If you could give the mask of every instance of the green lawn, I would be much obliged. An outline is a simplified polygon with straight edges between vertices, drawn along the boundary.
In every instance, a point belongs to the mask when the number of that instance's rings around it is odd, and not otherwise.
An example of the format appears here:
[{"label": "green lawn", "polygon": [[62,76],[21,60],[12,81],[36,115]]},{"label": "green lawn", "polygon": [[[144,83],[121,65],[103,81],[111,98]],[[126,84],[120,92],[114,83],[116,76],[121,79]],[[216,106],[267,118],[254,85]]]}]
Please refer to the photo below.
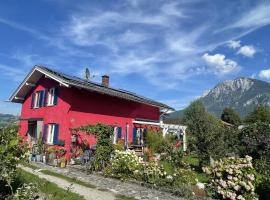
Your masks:
[{"label": "green lawn", "polygon": [[190,155],[188,155],[183,157],[183,161],[191,166],[192,169],[193,167],[195,174],[196,172],[196,176],[199,182],[203,182],[204,183],[209,181],[209,177],[204,173],[203,173],[199,167],[199,160],[197,156],[192,154]]},{"label": "green lawn", "polygon": [[41,193],[45,194],[47,199],[60,200],[83,200],[85,199],[81,196],[77,194],[61,188],[59,187],[55,184],[48,181],[44,179],[42,179],[35,175],[25,171],[21,169],[19,169],[18,172],[18,178],[21,183],[32,183],[37,184],[38,187]]}]

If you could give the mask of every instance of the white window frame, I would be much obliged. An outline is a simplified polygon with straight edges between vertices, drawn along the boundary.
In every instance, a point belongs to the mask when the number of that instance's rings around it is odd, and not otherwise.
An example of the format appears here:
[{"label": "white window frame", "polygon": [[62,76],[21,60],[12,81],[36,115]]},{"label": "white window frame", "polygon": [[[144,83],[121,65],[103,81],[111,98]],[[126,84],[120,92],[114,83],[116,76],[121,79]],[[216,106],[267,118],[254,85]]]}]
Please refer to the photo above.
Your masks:
[{"label": "white window frame", "polygon": [[35,98],[34,103],[34,108],[39,108],[40,106],[40,98],[41,94],[40,96],[41,93],[40,92],[36,92],[35,95],[35,96],[34,100]]},{"label": "white window frame", "polygon": [[48,124],[47,139],[47,144],[53,144],[54,136],[55,128],[55,124]]},{"label": "white window frame", "polygon": [[48,91],[47,106],[53,106],[54,104],[55,92],[55,88],[50,88]]}]

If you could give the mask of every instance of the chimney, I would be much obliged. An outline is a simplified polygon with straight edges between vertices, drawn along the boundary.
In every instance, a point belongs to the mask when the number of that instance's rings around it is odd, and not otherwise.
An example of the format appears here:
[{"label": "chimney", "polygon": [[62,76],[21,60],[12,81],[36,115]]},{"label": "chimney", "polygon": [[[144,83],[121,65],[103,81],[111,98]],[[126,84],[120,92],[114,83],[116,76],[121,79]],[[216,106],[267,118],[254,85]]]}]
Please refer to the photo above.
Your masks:
[{"label": "chimney", "polygon": [[102,85],[106,87],[110,86],[109,85],[109,76],[107,75],[103,75],[102,78]]}]

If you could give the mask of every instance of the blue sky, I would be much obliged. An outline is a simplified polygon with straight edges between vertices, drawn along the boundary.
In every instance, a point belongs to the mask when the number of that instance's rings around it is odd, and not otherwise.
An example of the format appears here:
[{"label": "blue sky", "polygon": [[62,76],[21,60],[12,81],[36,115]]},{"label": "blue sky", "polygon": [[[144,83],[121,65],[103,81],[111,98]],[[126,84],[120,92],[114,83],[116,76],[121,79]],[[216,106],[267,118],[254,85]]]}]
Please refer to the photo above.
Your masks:
[{"label": "blue sky", "polygon": [[5,102],[34,65],[39,64],[74,75],[82,77],[84,69],[87,66],[95,77],[91,80],[100,82],[100,76],[104,74],[110,75],[110,86],[129,90],[165,103],[177,109],[181,109],[220,82],[242,76],[252,77],[268,81],[270,77],[269,53],[270,47],[270,1],[237,0],[239,1],[186,0],[170,1],[149,0],[81,1],[50,0],[30,1],[9,0],[0,2],[0,83],[1,87],[0,98],[0,113],[20,114],[20,104],[14,104]]}]

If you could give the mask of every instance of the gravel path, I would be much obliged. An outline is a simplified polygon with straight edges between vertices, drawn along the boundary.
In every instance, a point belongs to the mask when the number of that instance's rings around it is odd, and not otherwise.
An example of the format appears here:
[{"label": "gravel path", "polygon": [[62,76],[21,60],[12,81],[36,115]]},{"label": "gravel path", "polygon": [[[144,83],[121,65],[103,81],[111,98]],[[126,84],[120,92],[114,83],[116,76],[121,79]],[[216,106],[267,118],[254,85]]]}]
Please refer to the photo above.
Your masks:
[{"label": "gravel path", "polygon": [[[93,174],[87,174],[79,169],[77,169],[73,167],[68,167],[63,169],[42,164],[43,163],[32,163],[34,164],[38,167],[59,173],[69,177],[76,178],[82,181],[89,183],[98,187],[99,188],[103,189],[108,190],[116,194],[121,194],[126,196],[135,198],[139,200],[183,200],[185,199],[172,195],[171,193],[165,192],[150,188],[144,187],[138,184],[128,182],[124,182],[116,179],[109,178],[105,178],[105,177]],[[107,200],[111,199],[107,198]]]},{"label": "gravel path", "polygon": [[33,170],[33,169],[26,167],[22,166],[20,167],[24,170],[47,180],[50,182],[57,184],[58,186],[64,189],[66,189],[69,187],[71,187],[71,190],[72,192],[77,193],[82,196],[87,200],[113,200],[115,199],[115,195],[111,192],[104,191],[100,191],[96,189],[94,189],[87,187],[74,183],[73,182],[72,187],[71,184],[72,183],[65,180],[54,176],[48,175],[42,173],[37,170]]}]

